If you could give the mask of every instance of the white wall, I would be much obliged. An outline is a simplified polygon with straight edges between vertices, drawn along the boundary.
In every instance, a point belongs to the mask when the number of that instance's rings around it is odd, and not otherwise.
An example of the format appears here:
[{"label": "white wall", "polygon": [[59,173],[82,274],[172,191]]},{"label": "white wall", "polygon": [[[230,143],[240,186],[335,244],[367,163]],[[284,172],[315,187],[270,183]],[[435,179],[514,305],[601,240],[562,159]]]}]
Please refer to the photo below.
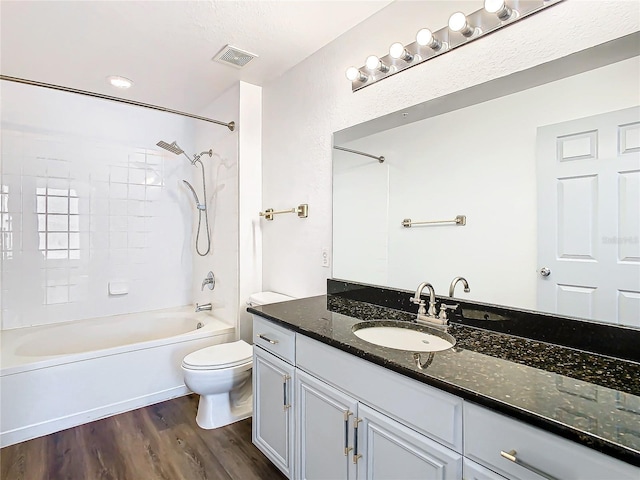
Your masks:
[{"label": "white wall", "polygon": [[[192,297],[194,303],[212,303],[213,315],[233,325],[237,325],[238,307],[238,187],[238,131],[230,131],[227,127],[203,122],[199,122],[196,129],[194,153],[212,149],[213,157],[204,154],[201,159],[205,167],[207,188],[208,215],[211,234],[211,250],[206,256],[199,256],[193,248],[193,282]],[[234,121],[238,124],[240,86],[236,84],[199,113],[203,116],[226,122]],[[198,220],[198,214],[189,197],[190,217],[192,226],[191,245],[195,243]],[[193,184],[201,199],[202,185],[200,168],[192,167],[194,179]],[[215,288],[212,292],[207,286],[202,291],[202,282],[210,270],[214,273],[216,280]],[[204,228],[199,238],[200,252],[206,252]]]},{"label": "white wall", "polygon": [[[201,115],[227,122],[234,121],[236,126],[233,132],[222,126],[199,123],[196,133],[196,147],[198,151],[213,148],[214,157],[202,156],[206,171],[209,208],[209,219],[212,231],[211,253],[203,257],[194,254],[193,297],[195,302],[204,303],[211,302],[215,316],[237,327],[237,337],[251,342],[251,317],[246,313],[246,301],[250,294],[261,290],[262,281],[261,264],[262,252],[260,222],[258,215],[261,205],[261,144],[262,108],[261,87],[243,82],[239,82],[201,112]],[[201,290],[202,281],[210,270],[217,277],[214,291],[207,289]],[[195,242],[195,230],[197,226],[197,213],[193,211],[193,230],[191,241]],[[197,176],[194,184],[200,196],[201,182]],[[201,251],[207,249],[201,234]]]},{"label": "white wall", "polygon": [[[489,36],[354,93],[344,75],[347,65],[362,65],[368,54],[383,54],[393,41],[408,43],[419,28],[429,26],[437,29],[446,24],[447,18],[424,18],[425,2],[396,2],[348,32],[263,88],[263,203],[265,207],[283,208],[309,202],[309,218],[304,220],[289,216],[270,223],[263,229],[263,287],[296,296],[316,295],[326,292],[325,279],[331,275],[329,269],[321,267],[321,248],[331,246],[331,134],[335,131],[477,84],[540,64],[639,30],[640,6],[636,1],[590,1],[568,0]],[[456,2],[452,2],[451,12],[455,10]]]},{"label": "white wall", "polygon": [[261,167],[262,157],[261,153],[262,143],[262,88],[240,81],[239,144],[239,214],[238,218],[239,228],[239,294],[238,303],[239,313],[238,317],[240,338],[252,344],[252,318],[246,311],[246,302],[251,294],[262,291],[262,241],[261,220],[258,214],[262,207],[262,172]]},{"label": "white wall", "polygon": [[[358,156],[342,154],[334,163],[334,227],[340,217],[346,221],[334,231],[334,275],[339,278],[374,283],[371,266],[381,263],[369,253],[359,264],[358,259],[366,249],[388,242],[384,285],[413,290],[421,281],[429,280],[439,292],[444,294],[454,276],[463,275],[472,285],[471,293],[459,295],[465,298],[528,309],[536,309],[537,267],[536,139],[538,127],[640,105],[640,57],[634,58],[504,97],[358,139],[344,146],[386,156],[385,164]],[[457,214],[467,215],[467,224],[464,228],[453,226],[403,228],[400,221],[405,218],[421,221],[453,219]],[[377,187],[375,179],[386,175],[390,171],[390,186]],[[361,206],[356,216],[350,208],[355,195]],[[603,84],[617,86],[601,96]],[[385,205],[389,201],[387,222]]]}]

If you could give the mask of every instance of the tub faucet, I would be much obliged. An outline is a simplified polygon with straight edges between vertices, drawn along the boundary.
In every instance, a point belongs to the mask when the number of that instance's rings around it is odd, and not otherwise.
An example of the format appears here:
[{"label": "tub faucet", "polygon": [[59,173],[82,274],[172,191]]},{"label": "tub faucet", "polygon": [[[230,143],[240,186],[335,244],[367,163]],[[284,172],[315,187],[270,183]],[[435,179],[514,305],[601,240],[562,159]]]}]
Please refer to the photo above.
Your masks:
[{"label": "tub faucet", "polygon": [[[435,292],[433,287],[430,283],[422,282],[418,287],[413,297],[409,298],[413,303],[419,306],[418,313],[419,317],[421,315],[428,317],[434,318],[437,316],[436,309]],[[429,302],[428,311],[425,307],[425,302],[421,299],[421,295],[424,288],[427,288],[429,291]]]},{"label": "tub faucet", "polygon": [[196,312],[206,311],[210,311],[212,310],[212,306],[211,303],[208,303],[200,305],[201,304],[196,303],[195,313]]},{"label": "tub faucet", "polygon": [[458,276],[453,279],[450,285],[449,290],[449,297],[453,297],[455,288],[458,282],[462,282],[464,287],[464,292],[469,294],[470,290],[469,285],[466,279],[463,277]]}]

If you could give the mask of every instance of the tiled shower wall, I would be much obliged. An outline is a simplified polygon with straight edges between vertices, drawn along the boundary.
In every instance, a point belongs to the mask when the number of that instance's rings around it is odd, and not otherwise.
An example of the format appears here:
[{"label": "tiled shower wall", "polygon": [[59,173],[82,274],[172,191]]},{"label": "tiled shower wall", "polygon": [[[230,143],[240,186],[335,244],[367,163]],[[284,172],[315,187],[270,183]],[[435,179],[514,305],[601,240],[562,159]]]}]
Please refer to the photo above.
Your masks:
[{"label": "tiled shower wall", "polygon": [[2,329],[14,328],[191,304],[192,268],[192,202],[184,190],[182,179],[192,180],[195,171],[186,159],[160,150],[155,144],[159,140],[179,140],[184,150],[191,151],[194,122],[170,115],[69,94],[2,82],[3,97],[1,150],[0,213],[2,269]]}]

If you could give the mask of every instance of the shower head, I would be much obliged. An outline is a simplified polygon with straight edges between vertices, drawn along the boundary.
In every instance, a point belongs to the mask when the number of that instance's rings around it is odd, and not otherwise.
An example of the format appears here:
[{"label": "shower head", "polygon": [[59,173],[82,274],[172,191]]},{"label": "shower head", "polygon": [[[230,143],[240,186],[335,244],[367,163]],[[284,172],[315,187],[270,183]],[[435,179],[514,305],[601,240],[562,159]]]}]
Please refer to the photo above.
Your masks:
[{"label": "shower head", "polygon": [[200,210],[205,210],[206,208],[205,204],[200,204],[198,197],[194,189],[190,183],[185,180],[183,180],[184,184],[189,188],[192,193],[196,203],[197,208]]},{"label": "shower head", "polygon": [[184,154],[184,151],[179,147],[175,141],[174,141],[170,144],[161,140],[156,145],[168,151],[177,155]]}]

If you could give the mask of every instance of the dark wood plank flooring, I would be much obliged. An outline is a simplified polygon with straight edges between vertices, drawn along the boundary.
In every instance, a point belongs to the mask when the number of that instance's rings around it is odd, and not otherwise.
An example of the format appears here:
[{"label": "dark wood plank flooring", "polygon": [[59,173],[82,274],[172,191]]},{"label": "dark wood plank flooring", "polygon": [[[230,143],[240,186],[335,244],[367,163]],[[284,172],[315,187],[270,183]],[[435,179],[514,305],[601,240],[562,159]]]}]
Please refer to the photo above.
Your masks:
[{"label": "dark wood plank flooring", "polygon": [[118,415],[4,448],[0,452],[0,480],[184,480],[219,479],[231,480],[280,479],[286,478],[251,444],[251,418],[213,431],[200,429],[194,421],[199,397],[190,395]]}]

